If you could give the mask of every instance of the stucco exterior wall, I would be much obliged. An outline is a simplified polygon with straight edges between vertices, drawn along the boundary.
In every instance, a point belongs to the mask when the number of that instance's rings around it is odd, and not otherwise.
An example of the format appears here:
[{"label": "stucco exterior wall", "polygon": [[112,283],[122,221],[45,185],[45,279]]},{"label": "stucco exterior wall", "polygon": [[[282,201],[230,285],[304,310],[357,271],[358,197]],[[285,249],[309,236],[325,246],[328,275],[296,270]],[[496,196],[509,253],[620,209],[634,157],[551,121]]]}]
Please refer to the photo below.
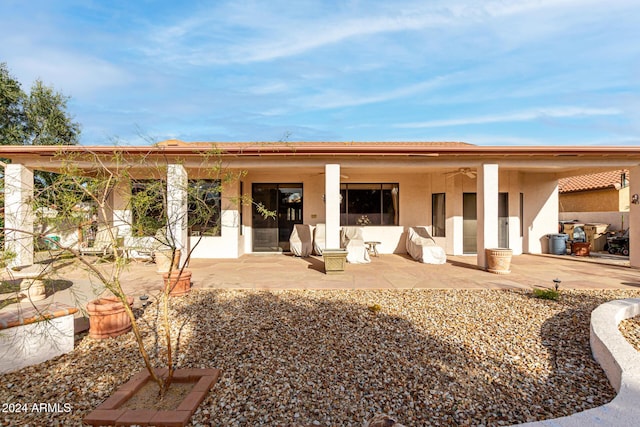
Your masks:
[{"label": "stucco exterior wall", "polygon": [[[559,194],[559,204],[560,212],[595,212],[620,211],[621,204],[625,203],[621,200],[622,192],[612,188],[606,189],[566,193]],[[628,200],[628,188],[624,188],[625,192]],[[628,211],[628,201],[626,208]]]},{"label": "stucco exterior wall", "polygon": [[525,227],[523,245],[523,251],[526,253],[543,253],[548,251],[548,238],[545,236],[558,232],[558,182],[553,175],[533,173],[522,174],[522,187],[524,191],[524,225]]},{"label": "stucco exterior wall", "polygon": [[192,258],[236,258],[244,253],[244,236],[240,235],[240,207],[236,199],[240,196],[239,189],[239,182],[233,182],[222,186],[221,195],[221,223],[220,236],[190,236],[189,243],[190,250],[192,248]]},{"label": "stucco exterior wall", "polygon": [[629,227],[629,212],[560,212],[559,216],[559,220],[571,221],[576,220],[581,223],[600,223],[609,224],[609,230],[614,231],[623,230]]},{"label": "stucco exterior wall", "polygon": [[619,206],[618,211],[621,212],[629,212],[630,208],[630,187],[626,187],[619,190]]},{"label": "stucco exterior wall", "polygon": [[[635,268],[640,268],[640,204],[631,204],[629,215],[630,218],[629,223],[630,265]],[[631,177],[629,190],[631,194],[640,194],[640,179],[633,179],[633,177],[640,177],[640,166],[635,166],[630,169],[630,175]]]},{"label": "stucco exterior wall", "polygon": [[[445,249],[445,253],[459,255],[463,253],[463,214],[462,193],[477,193],[477,179],[462,174],[424,173],[372,172],[364,171],[342,171],[341,183],[399,183],[399,226],[364,226],[364,239],[382,242],[378,247],[379,253],[406,253],[406,233],[409,226],[426,226],[431,232],[431,218],[432,214],[431,197],[433,193],[446,193],[446,210],[445,237],[435,237],[436,243]],[[500,193],[508,193],[508,219],[509,245],[516,256],[524,252],[537,253],[545,251],[546,235],[557,231],[558,212],[557,181],[554,175],[498,170],[498,189]],[[252,205],[239,206],[233,199],[240,196],[240,182],[235,182],[224,187],[222,193],[222,223],[221,236],[204,236],[195,247],[197,237],[191,235],[189,246],[194,247],[193,258],[235,258],[243,254],[252,252]],[[249,171],[242,180],[243,194],[251,196],[253,183],[301,183],[303,187],[303,222],[312,225],[325,222],[324,185],[324,175],[318,172],[301,174],[298,170],[293,169],[289,171]],[[121,215],[128,216],[129,212],[119,210],[126,202],[126,197],[119,195],[114,199],[114,219]],[[523,236],[520,231],[520,192],[524,194]]]},{"label": "stucco exterior wall", "polygon": [[[439,172],[405,173],[377,171],[342,171],[341,183],[399,183],[399,226],[364,226],[364,240],[381,241],[378,247],[379,253],[406,253],[406,237],[408,226],[425,226],[431,231],[432,208],[431,197],[433,193],[446,193],[446,228],[445,237],[435,237],[436,243],[445,249],[448,254],[462,254],[463,244],[462,240],[463,192],[477,193],[476,179],[462,174],[447,175]],[[253,183],[303,183],[303,222],[312,225],[325,222],[325,207],[322,197],[324,193],[324,175],[320,173],[312,173],[300,174],[298,170],[265,172],[249,170],[243,181],[244,193],[250,196]],[[499,192],[509,192],[509,244],[515,254],[521,254],[523,250],[523,238],[520,234],[520,193],[524,191],[522,185],[522,174],[517,171],[499,171]],[[252,206],[243,206],[243,225],[244,253],[252,253]]]}]

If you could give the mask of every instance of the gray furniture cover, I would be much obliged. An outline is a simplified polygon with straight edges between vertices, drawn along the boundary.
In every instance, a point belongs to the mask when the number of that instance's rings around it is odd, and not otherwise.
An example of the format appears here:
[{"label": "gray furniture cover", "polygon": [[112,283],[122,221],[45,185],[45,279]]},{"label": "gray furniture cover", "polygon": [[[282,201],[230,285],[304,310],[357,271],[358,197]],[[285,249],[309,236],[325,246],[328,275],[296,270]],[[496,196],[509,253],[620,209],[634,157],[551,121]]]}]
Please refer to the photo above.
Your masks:
[{"label": "gray furniture cover", "polygon": [[295,256],[306,257],[310,256],[313,250],[313,238],[312,240],[313,233],[312,226],[304,224],[295,224],[289,241],[290,243],[290,250]]},{"label": "gray furniture cover", "polygon": [[433,238],[425,227],[410,227],[406,241],[406,248],[408,253],[413,259],[424,263],[435,264],[444,264],[446,261],[446,255],[444,249],[438,246]]}]

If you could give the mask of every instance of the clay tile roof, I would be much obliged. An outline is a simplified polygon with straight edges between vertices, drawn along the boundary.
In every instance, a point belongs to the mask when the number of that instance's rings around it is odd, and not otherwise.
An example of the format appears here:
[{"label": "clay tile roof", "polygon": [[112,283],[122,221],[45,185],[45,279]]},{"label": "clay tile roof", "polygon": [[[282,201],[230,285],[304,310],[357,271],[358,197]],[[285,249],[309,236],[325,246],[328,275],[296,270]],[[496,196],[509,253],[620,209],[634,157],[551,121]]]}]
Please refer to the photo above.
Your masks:
[{"label": "clay tile roof", "polygon": [[629,170],[617,170],[598,173],[559,179],[559,192],[564,193],[597,189],[614,188],[621,183],[621,174],[625,173],[628,181],[629,174]]}]

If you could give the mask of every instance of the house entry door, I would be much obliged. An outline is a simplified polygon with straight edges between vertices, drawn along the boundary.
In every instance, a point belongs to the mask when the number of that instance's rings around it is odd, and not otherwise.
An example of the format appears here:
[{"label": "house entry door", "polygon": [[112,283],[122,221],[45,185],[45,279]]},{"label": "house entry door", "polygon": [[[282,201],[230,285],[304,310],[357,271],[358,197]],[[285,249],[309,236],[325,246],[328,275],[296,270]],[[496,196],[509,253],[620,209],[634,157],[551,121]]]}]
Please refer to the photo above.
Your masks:
[{"label": "house entry door", "polygon": [[[254,204],[252,210],[253,252],[277,252],[289,249],[289,238],[295,224],[301,224],[303,220],[302,211],[302,183],[291,184],[254,183],[252,187],[252,196]],[[264,217],[259,213],[255,204],[262,204],[266,209],[275,213],[275,217]]]},{"label": "house entry door", "polygon": [[463,193],[463,254],[473,254],[477,253],[477,200],[476,193]]}]

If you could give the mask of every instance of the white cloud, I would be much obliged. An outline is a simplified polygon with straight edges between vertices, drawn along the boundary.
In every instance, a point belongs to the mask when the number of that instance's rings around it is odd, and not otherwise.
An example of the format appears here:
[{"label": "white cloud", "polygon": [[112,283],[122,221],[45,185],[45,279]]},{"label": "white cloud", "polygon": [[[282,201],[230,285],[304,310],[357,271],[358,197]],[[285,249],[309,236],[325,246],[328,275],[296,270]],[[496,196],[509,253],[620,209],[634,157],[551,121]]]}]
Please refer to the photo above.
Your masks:
[{"label": "white cloud", "polygon": [[324,92],[314,96],[306,96],[295,101],[296,104],[304,106],[310,109],[328,109],[348,107],[370,104],[388,101],[414,95],[423,92],[438,88],[446,84],[452,76],[441,76],[429,80],[385,91],[379,91],[372,95],[362,95],[344,92],[333,89]]},{"label": "white cloud", "polygon": [[96,56],[64,50],[32,45],[26,49],[14,50],[5,56],[11,71],[22,84],[26,91],[36,79],[41,79],[46,85],[50,85],[64,94],[74,97],[93,97],[119,86],[124,86],[133,81],[134,77],[121,67]]},{"label": "white cloud", "polygon": [[618,115],[622,113],[620,110],[611,108],[602,108],[556,107],[544,108],[527,110],[519,112],[505,114],[489,115],[461,118],[404,123],[394,125],[394,127],[401,128],[427,128],[457,126],[511,122],[521,122],[547,118],[563,118],[612,115]]},{"label": "white cloud", "polygon": [[255,95],[270,95],[279,93],[286,92],[290,89],[290,86],[284,82],[279,81],[275,81],[257,85],[249,86],[244,88],[245,92]]},{"label": "white cloud", "polygon": [[[377,5],[367,3],[366,7],[318,11],[319,6],[304,3],[296,6],[287,1],[286,7],[276,2],[263,3],[255,2],[240,8],[236,3],[217,5],[215,9],[203,10],[168,27],[163,25],[151,31],[148,44],[142,48],[147,54],[172,62],[178,61],[195,65],[206,65],[263,62],[294,56],[351,39],[396,32],[410,32],[431,29],[449,30],[453,27],[463,28],[500,22],[494,29],[508,34],[510,39],[550,36],[551,27],[561,32],[567,23],[563,18],[579,9],[584,16],[598,17],[597,10],[605,6],[598,0],[525,0],[517,2],[491,1],[476,2],[456,1],[435,3],[431,2],[406,2]],[[607,2],[607,9],[613,7]]]}]

